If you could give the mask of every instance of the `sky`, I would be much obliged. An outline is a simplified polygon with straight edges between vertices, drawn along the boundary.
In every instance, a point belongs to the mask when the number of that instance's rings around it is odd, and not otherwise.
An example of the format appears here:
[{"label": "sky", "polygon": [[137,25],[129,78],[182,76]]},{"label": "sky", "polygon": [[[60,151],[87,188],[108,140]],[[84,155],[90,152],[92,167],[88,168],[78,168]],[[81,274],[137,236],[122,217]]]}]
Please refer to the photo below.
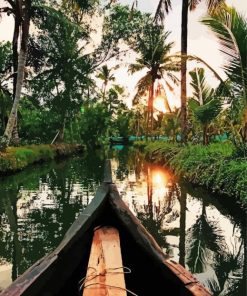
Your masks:
[{"label": "sky", "polygon": [[[226,78],[222,67],[225,62],[224,57],[220,52],[218,41],[212,32],[204,25],[200,21],[206,14],[206,6],[202,3],[207,1],[202,1],[202,2],[195,11],[189,13],[188,34],[188,54],[196,55],[204,60],[217,71],[217,72],[223,79]],[[181,35],[181,22],[182,0],[172,0],[173,5],[172,10],[166,18],[165,21],[165,29],[171,32],[168,40],[174,42],[174,46],[172,53],[180,52],[181,42],[180,43]],[[138,6],[140,10],[151,13],[155,13],[159,0],[138,0]],[[242,13],[247,16],[247,0],[226,0],[227,4],[233,6]],[[168,100],[172,106],[179,106],[180,102],[180,90],[178,87],[173,94],[167,91]],[[141,74],[136,74],[136,77],[128,77],[125,83],[133,93],[136,81],[141,77]],[[208,82],[212,87],[216,87],[219,82],[210,71],[206,70],[207,72]],[[202,65],[190,62],[188,65],[188,70],[193,70],[195,66],[200,66]],[[120,0],[119,3],[130,5],[134,0]],[[192,95],[192,90],[188,85],[188,95]]]},{"label": "sky", "polygon": [[[195,11],[189,13],[188,34],[188,53],[198,56],[204,60],[217,71],[220,76],[224,79],[225,75],[222,69],[224,62],[224,57],[220,52],[217,40],[213,33],[204,25],[200,21],[206,13],[206,8],[202,0],[202,2]],[[173,5],[172,10],[165,20],[165,30],[172,32],[169,36],[169,41],[175,42],[171,54],[180,51],[181,18],[182,0],[172,0]],[[135,93],[135,86],[137,82],[145,72],[138,73],[132,76],[129,75],[127,71],[128,64],[133,63],[137,55],[131,53],[125,58],[124,63],[120,69],[115,72],[116,82],[126,87],[128,90],[129,95],[126,102],[130,105],[130,104]],[[7,40],[11,41],[13,32],[13,22],[12,17],[3,16],[0,20],[0,41]],[[142,11],[151,13],[155,12],[159,0],[138,0],[138,8]],[[228,5],[232,5],[240,12],[247,16],[247,0],[227,0]],[[178,87],[174,93],[167,92],[168,99],[172,105],[178,106],[179,104],[180,91]],[[217,86],[218,82],[211,72],[207,70],[208,83],[213,87]],[[119,0],[118,2],[122,4],[131,5],[134,0]],[[196,66],[201,66],[190,62],[188,66],[188,70],[192,70]],[[188,96],[193,92],[188,86]],[[3,0],[0,0],[0,7],[4,4]],[[109,62],[110,67],[115,62]]]}]

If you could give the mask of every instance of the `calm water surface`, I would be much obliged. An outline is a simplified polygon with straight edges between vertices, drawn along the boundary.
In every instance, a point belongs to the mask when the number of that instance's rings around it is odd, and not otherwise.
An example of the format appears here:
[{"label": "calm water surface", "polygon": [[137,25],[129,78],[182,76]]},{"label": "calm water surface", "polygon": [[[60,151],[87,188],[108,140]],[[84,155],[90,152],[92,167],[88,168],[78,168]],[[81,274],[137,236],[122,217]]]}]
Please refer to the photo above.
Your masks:
[{"label": "calm water surface", "polygon": [[247,240],[245,216],[240,208],[233,210],[236,206],[228,204],[227,198],[221,198],[219,202],[217,197],[199,188],[194,188],[190,185],[179,182],[166,168],[146,163],[141,154],[133,149],[95,153],[82,157],[77,157],[58,162],[34,166],[18,174],[4,178],[0,180],[0,291],[6,287],[19,275],[40,258],[51,251],[59,244],[68,228],[79,214],[91,201],[103,175],[104,160],[108,157],[112,158],[114,179],[123,198],[128,206],[155,238],[165,253],[185,266],[210,288],[214,295],[246,295],[246,278],[247,256]]}]

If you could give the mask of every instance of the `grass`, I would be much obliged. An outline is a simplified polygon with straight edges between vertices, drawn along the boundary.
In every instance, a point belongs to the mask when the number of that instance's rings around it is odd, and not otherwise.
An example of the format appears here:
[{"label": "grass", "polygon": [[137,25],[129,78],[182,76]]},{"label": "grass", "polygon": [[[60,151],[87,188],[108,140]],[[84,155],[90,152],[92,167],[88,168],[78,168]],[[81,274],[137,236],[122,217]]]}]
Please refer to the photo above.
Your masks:
[{"label": "grass", "polygon": [[82,150],[82,146],[79,145],[65,144],[47,145],[34,145],[19,147],[11,147],[7,148],[5,152],[0,153],[0,174],[6,174],[18,171],[23,169],[29,165],[34,163],[47,161],[53,159],[57,157],[64,157],[80,151]]},{"label": "grass", "polygon": [[242,204],[247,205],[247,161],[245,157],[236,157],[236,149],[230,142],[209,144],[208,146],[196,145],[191,145],[183,146],[176,144],[157,142],[148,143],[143,142],[135,144],[138,147],[143,147],[146,158],[150,161],[168,165],[178,175],[195,184],[206,186],[207,188],[219,193],[238,198]]}]

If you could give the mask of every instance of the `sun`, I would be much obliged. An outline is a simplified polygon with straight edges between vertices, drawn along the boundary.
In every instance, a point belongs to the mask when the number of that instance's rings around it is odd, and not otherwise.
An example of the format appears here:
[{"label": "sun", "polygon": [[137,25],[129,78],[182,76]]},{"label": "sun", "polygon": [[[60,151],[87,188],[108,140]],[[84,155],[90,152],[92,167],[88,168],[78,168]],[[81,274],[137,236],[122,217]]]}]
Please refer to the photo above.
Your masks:
[{"label": "sun", "polygon": [[159,111],[164,113],[168,111],[165,106],[165,101],[163,97],[159,96],[158,96],[154,99],[153,106],[154,108]]},{"label": "sun", "polygon": [[159,170],[156,170],[152,172],[152,176],[151,178],[153,186],[157,186],[157,187],[161,186],[165,186],[167,182],[167,177],[165,173],[163,171]]}]

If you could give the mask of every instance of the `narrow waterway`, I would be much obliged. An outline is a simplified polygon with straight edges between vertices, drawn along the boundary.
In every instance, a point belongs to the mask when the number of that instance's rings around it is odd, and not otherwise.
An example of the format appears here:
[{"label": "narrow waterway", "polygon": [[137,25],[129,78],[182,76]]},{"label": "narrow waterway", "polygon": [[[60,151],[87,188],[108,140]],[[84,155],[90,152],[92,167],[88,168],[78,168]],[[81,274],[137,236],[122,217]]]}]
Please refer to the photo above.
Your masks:
[{"label": "narrow waterway", "polygon": [[112,163],[114,178],[121,195],[128,206],[155,238],[166,254],[185,266],[213,291],[213,295],[245,295],[247,256],[246,248],[247,244],[246,225],[244,212],[239,208],[229,204],[228,198],[219,198],[206,191],[181,182],[166,168],[150,164],[145,162],[141,153],[131,148],[121,150],[117,147],[109,151],[99,151],[86,156],[67,159],[62,161],[33,166],[15,175],[0,179],[0,291],[5,288],[19,275],[40,258],[54,249],[62,239],[66,231],[78,215],[90,202],[103,177],[104,159],[112,157]]}]

